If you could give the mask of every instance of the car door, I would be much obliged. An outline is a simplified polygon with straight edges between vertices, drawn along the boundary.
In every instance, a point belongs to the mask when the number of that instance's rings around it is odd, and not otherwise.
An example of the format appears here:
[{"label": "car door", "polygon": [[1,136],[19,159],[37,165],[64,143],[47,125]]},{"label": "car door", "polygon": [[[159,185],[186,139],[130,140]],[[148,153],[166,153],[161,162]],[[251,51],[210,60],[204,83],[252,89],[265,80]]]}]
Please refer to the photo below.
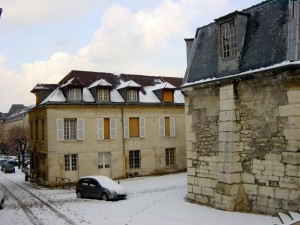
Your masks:
[{"label": "car door", "polygon": [[92,197],[93,198],[100,198],[102,194],[102,189],[97,180],[93,179],[90,179],[90,189]]},{"label": "car door", "polygon": [[91,197],[90,190],[90,185],[89,187],[90,180],[89,178],[85,178],[81,180],[80,183],[80,188],[82,192],[82,195],[85,197],[89,198]]}]

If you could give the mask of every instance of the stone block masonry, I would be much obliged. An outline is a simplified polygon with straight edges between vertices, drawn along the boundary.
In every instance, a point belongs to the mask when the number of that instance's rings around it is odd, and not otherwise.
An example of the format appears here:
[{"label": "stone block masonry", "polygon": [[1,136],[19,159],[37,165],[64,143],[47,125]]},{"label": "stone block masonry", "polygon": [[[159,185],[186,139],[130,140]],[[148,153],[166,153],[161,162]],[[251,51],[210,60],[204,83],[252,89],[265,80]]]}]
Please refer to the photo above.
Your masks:
[{"label": "stone block masonry", "polygon": [[275,74],[261,73],[233,82],[228,82],[206,85],[200,85],[185,92],[186,98],[188,98],[185,111],[186,115],[187,142],[188,174],[188,199],[209,206],[225,210],[249,211],[267,214],[272,214],[286,210],[293,211],[299,210],[300,201],[300,70],[292,72],[283,72]]}]

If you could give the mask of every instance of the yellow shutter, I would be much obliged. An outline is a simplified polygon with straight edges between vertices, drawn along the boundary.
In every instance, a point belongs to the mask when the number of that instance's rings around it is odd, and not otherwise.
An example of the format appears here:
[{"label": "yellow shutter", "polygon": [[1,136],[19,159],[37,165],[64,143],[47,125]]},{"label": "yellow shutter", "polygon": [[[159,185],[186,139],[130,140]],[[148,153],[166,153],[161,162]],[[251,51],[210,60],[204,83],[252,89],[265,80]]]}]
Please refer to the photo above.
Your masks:
[{"label": "yellow shutter", "polygon": [[166,102],[173,102],[173,92],[169,90],[165,90],[164,92],[163,90],[163,101]]},{"label": "yellow shutter", "polygon": [[104,118],[104,139],[109,139],[110,137],[110,127],[109,118]]},{"label": "yellow shutter", "polygon": [[139,118],[130,118],[129,121],[129,129],[130,135],[128,136],[133,137],[139,137]]},{"label": "yellow shutter", "polygon": [[170,118],[169,117],[165,117],[165,136],[170,136]]}]

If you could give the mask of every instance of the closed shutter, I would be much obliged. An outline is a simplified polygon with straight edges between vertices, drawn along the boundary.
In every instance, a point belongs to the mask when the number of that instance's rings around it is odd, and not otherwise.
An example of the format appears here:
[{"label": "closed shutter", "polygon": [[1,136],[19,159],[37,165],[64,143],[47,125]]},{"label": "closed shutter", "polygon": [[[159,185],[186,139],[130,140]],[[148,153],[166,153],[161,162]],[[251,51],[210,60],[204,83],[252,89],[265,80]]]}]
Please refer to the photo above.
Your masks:
[{"label": "closed shutter", "polygon": [[123,118],[123,122],[124,134],[124,138],[129,138],[129,119],[127,118]]},{"label": "closed shutter", "polygon": [[97,139],[104,139],[103,123],[103,118],[97,118]]},{"label": "closed shutter", "polygon": [[77,140],[83,140],[85,139],[84,126],[84,118],[78,118],[77,121]]},{"label": "closed shutter", "polygon": [[139,130],[140,131],[139,134],[140,132],[140,137],[145,137],[145,118],[144,117],[140,117],[139,120],[139,127],[140,125]]},{"label": "closed shutter", "polygon": [[64,120],[61,118],[57,118],[56,125],[57,123],[57,141],[64,141]]},{"label": "closed shutter", "polygon": [[115,139],[117,138],[116,127],[116,119],[114,118],[110,118],[110,139]]},{"label": "closed shutter", "polygon": [[170,136],[175,137],[175,121],[176,123],[175,117],[170,117]]},{"label": "closed shutter", "polygon": [[165,126],[164,117],[159,117],[159,136],[161,137],[165,136]]}]

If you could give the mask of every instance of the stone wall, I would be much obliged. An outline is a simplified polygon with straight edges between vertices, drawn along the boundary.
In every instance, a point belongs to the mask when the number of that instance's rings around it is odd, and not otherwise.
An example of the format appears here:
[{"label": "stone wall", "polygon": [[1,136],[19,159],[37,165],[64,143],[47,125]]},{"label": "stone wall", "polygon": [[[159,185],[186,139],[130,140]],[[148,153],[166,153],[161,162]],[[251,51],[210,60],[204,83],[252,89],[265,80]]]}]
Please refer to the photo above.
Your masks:
[{"label": "stone wall", "polygon": [[260,213],[270,214],[287,210],[295,211],[299,209],[300,201],[300,80],[299,71],[275,71],[249,75],[241,78],[207,84],[200,84],[190,87],[183,88],[186,98],[186,120],[188,183],[188,199],[199,203],[226,210],[237,211],[252,211]]}]

